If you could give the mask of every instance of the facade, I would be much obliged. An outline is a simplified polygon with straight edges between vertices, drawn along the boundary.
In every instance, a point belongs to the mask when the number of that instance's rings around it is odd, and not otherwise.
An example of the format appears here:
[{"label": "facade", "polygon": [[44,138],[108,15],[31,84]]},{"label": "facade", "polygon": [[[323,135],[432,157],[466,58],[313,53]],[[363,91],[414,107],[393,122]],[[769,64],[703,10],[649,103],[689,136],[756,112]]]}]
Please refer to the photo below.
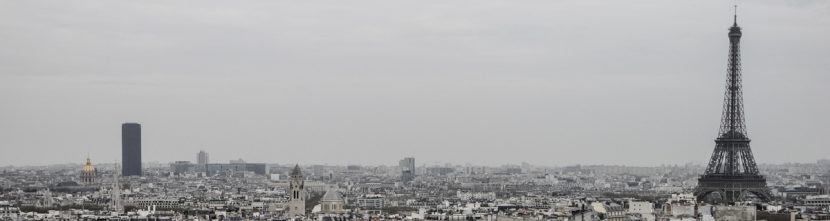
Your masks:
[{"label": "facade", "polygon": [[609,204],[605,204],[605,209],[606,211],[604,220],[611,221],[625,221],[627,220],[626,213],[626,209],[621,205],[615,203],[611,203]]},{"label": "facade", "polygon": [[90,159],[88,157],[86,161],[86,162],[81,172],[80,179],[81,183],[85,185],[94,185],[96,181],[97,173],[97,171],[92,164]]},{"label": "facade", "polygon": [[407,157],[399,161],[399,166],[401,169],[401,180],[403,183],[407,183],[412,181],[413,179],[414,181],[415,173],[415,159],[411,157]]},{"label": "facade", "polygon": [[808,196],[804,199],[801,200],[803,205],[810,206],[823,207],[830,206],[830,195],[820,195],[818,196]]},{"label": "facade", "polygon": [[122,126],[122,176],[142,176],[141,145],[141,126],[137,123],[124,123]]},{"label": "facade", "polygon": [[356,202],[355,202],[358,207],[365,208],[371,208],[375,209],[379,208],[383,208],[385,204],[385,201],[383,196],[374,194],[368,194],[357,198]]},{"label": "facade", "polygon": [[197,164],[204,165],[209,163],[209,155],[208,153],[204,151],[200,151],[197,155]]},{"label": "facade", "polygon": [[630,201],[629,204],[628,212],[630,213],[649,214],[653,214],[654,212],[654,204],[650,202],[644,201]]},{"label": "facade", "polygon": [[460,199],[465,201],[470,200],[494,200],[498,197],[497,196],[495,192],[467,192],[457,191],[456,196]]},{"label": "facade", "polygon": [[190,173],[195,172],[199,172],[198,167],[204,167],[204,165],[198,165],[194,164],[189,161],[177,161],[175,162],[170,164],[170,170],[172,173],[177,175],[182,174]]},{"label": "facade", "polygon": [[780,196],[784,198],[785,199],[802,199],[808,196],[810,196],[821,195],[823,190],[822,188],[800,187],[795,187],[795,188],[779,191]]},{"label": "facade", "polygon": [[140,208],[151,208],[156,209],[167,210],[181,208],[183,203],[181,200],[177,199],[141,199],[133,202],[134,205]]},{"label": "facade", "polygon": [[[449,174],[454,172],[455,170],[454,168],[450,167],[441,167],[437,166],[435,167],[430,167],[426,169],[426,173],[432,175],[437,175],[441,176]],[[521,173],[521,172],[521,168],[514,168],[519,170],[515,173],[517,174]]]},{"label": "facade", "polygon": [[753,220],[757,220],[756,215],[756,208],[753,206],[714,206],[712,217],[718,221],[736,221]]},{"label": "facade", "polygon": [[288,205],[288,214],[290,217],[305,216],[305,207],[306,193],[304,190],[304,177],[298,165],[296,165],[290,175],[290,183],[289,190],[290,199]]},{"label": "facade", "polygon": [[[206,174],[209,176],[215,175],[222,172],[231,172],[229,173],[238,172],[252,172],[258,175],[266,175],[268,172],[266,164],[262,163],[232,163],[228,164],[204,164]],[[200,165],[196,165],[197,167]]]},{"label": "facade", "polygon": [[630,214],[638,214],[641,220],[646,221],[652,221],[656,220],[656,216],[654,212],[654,204],[650,202],[644,201],[630,201],[629,203],[629,207],[627,212]]},{"label": "facade", "polygon": [[828,173],[825,174],[821,176],[822,183],[823,189],[823,194],[830,194],[830,169],[827,169]]},{"label": "facade", "polygon": [[0,201],[0,218],[13,217],[17,216],[20,212],[20,208],[12,206],[12,204],[8,201]]}]

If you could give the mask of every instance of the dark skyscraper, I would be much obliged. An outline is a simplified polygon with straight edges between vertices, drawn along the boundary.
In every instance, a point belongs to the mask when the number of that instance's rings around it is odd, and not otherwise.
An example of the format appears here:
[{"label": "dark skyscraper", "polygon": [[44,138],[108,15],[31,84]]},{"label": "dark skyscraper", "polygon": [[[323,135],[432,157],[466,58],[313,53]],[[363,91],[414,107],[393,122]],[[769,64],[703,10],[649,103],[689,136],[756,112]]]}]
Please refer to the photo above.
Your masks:
[{"label": "dark skyscraper", "polygon": [[122,176],[142,176],[141,146],[141,126],[137,123],[124,123],[122,126]]}]

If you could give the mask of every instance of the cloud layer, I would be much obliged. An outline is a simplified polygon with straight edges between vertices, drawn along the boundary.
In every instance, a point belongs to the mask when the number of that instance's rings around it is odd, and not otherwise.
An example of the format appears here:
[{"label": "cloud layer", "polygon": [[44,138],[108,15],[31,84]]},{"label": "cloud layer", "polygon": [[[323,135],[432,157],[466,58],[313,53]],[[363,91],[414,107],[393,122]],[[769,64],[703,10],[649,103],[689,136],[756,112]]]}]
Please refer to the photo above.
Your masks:
[{"label": "cloud layer", "polygon": [[[421,163],[453,162],[491,165],[524,162],[546,165],[595,164],[656,165],[706,161],[713,148],[719,121],[726,67],[727,29],[732,22],[732,3],[720,1],[433,1],[265,1],[229,2],[111,1],[83,2],[45,1],[0,1],[0,150],[0,166],[80,162],[88,155],[100,162],[120,160],[120,123],[139,122],[143,127],[145,161],[195,160],[198,150],[207,150],[216,161],[243,158],[250,162],[344,164],[394,164],[400,157],[413,156]],[[828,157],[826,134],[830,129],[827,73],[830,55],[830,1],[749,1],[740,3],[739,24],[744,28],[743,53],[745,102],[752,145],[758,162],[807,162]]]}]

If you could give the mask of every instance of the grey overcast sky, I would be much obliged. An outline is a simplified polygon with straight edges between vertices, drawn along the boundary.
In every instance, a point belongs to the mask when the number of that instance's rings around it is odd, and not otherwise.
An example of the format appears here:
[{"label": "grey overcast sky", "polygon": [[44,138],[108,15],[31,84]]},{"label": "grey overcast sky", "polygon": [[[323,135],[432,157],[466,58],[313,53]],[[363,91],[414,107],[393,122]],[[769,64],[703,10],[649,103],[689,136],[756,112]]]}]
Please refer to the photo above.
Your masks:
[{"label": "grey overcast sky", "polygon": [[[713,149],[722,105],[728,45],[727,30],[732,23],[732,1],[692,0],[560,1],[556,0],[280,1],[0,1],[0,165],[33,165],[80,162],[89,154],[96,163],[120,160],[120,125],[125,122],[142,123],[144,162],[194,161],[199,150],[209,151],[213,162],[241,158],[249,162],[317,164],[395,164],[401,157],[414,156],[417,164],[450,163],[488,165],[525,162],[542,165],[597,164],[655,165],[706,162]],[[829,157],[830,97],[828,93],[830,57],[830,1],[759,0],[738,2],[738,23],[745,29],[742,44],[746,111],[753,151],[759,163],[810,162]]]}]

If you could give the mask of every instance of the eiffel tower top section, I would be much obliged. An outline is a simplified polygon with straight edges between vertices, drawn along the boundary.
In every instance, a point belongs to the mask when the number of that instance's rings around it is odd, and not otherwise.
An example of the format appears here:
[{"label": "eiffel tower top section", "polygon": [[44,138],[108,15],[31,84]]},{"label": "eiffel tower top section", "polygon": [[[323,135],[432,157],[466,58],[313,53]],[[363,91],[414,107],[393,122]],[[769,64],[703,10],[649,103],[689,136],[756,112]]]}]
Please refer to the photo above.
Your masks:
[{"label": "eiffel tower top section", "polygon": [[718,139],[748,139],[743,108],[743,101],[741,77],[742,75],[741,70],[740,39],[742,35],[741,29],[737,23],[737,15],[736,13],[733,25],[729,30],[729,37],[730,43],[728,60],[727,79],[723,110]]}]

